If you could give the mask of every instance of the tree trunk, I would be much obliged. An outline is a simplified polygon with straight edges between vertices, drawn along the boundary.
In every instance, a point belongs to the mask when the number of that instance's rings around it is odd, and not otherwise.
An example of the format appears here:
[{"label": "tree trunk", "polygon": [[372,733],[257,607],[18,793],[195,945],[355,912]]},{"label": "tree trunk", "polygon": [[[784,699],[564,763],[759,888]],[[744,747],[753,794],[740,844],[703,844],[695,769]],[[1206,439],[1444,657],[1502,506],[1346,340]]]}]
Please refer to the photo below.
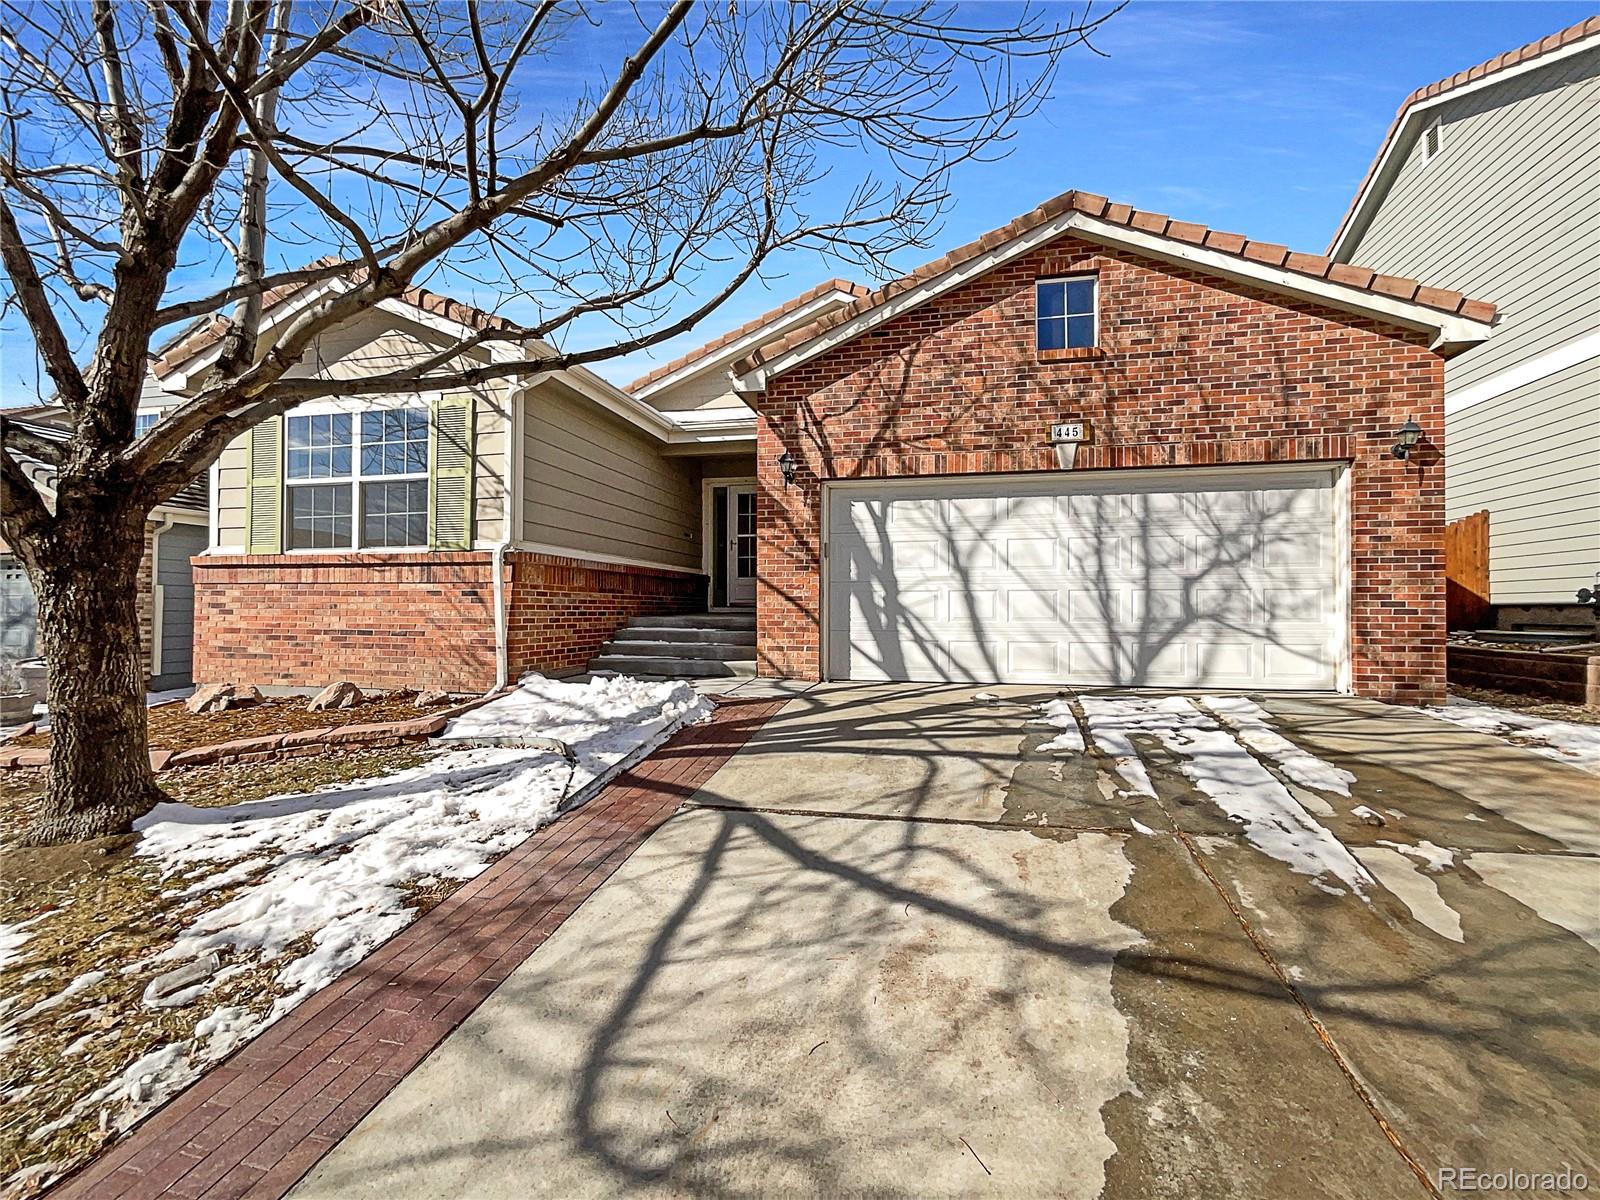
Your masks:
[{"label": "tree trunk", "polygon": [[26,836],[32,845],[70,842],[129,832],[133,821],[165,797],[157,785],[147,757],[146,656],[140,640],[138,573],[145,546],[144,521],[140,519],[100,530],[59,528],[58,552],[31,572],[38,602],[38,631],[49,670],[50,767],[42,814]]}]

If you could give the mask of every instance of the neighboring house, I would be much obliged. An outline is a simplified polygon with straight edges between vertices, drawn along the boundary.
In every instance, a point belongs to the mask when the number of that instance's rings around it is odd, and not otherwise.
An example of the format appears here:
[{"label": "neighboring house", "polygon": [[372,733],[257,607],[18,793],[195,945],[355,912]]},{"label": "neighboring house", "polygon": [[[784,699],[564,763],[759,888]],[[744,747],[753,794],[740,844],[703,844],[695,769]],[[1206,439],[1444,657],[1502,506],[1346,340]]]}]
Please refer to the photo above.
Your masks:
[{"label": "neighboring house", "polygon": [[1550,619],[1552,612],[1517,612],[1525,606],[1574,605],[1576,589],[1592,585],[1600,565],[1600,149],[1600,21],[1599,16],[1413,92],[1401,107],[1329,248],[1328,255],[1495,299],[1499,313],[1494,340],[1451,359],[1446,374],[1446,513],[1451,520],[1486,508],[1490,515],[1490,598],[1505,618]]},{"label": "neighboring house", "polygon": [[[205,479],[197,480],[154,509],[146,525],[145,548],[138,576],[138,613],[141,641],[147,652],[147,685],[154,690],[180,688],[192,682],[193,640],[193,591],[191,559],[205,551],[208,543],[208,498]],[[0,541],[0,657],[14,662],[42,654],[37,637],[37,601],[22,565]],[[22,427],[49,440],[64,440],[68,430],[66,413],[58,406],[47,404],[8,410],[7,416]],[[145,385],[135,428],[142,434],[158,420],[162,411],[182,399],[164,392],[153,380]],[[49,504],[54,500],[53,464],[27,459],[24,465]]]},{"label": "neighboring house", "polygon": [[[858,295],[855,288],[830,284],[657,373],[642,399],[584,369],[531,373],[444,393],[316,400],[230,443],[212,471],[212,545],[196,566],[200,680],[246,682],[269,688],[308,688],[342,677],[370,687],[487,688],[527,670],[568,671],[585,668],[618,627],[632,619],[754,605],[755,414],[727,392],[727,360]],[[417,288],[319,341],[299,370],[349,378],[416,360],[486,327],[513,328],[499,317]],[[203,383],[227,323],[213,320],[177,339],[155,366],[164,388],[183,394]],[[273,327],[337,282],[274,296],[265,314],[263,344],[270,344]],[[473,361],[523,360],[542,351],[536,342],[485,343],[468,354]]]},{"label": "neighboring house", "polygon": [[762,674],[813,679],[916,680],[1246,689],[1335,689],[1387,700],[1434,703],[1444,696],[1443,478],[1435,443],[1442,434],[1444,362],[1487,338],[1495,307],[1449,292],[1072,192],[733,363],[738,391],[757,411],[758,657]]}]

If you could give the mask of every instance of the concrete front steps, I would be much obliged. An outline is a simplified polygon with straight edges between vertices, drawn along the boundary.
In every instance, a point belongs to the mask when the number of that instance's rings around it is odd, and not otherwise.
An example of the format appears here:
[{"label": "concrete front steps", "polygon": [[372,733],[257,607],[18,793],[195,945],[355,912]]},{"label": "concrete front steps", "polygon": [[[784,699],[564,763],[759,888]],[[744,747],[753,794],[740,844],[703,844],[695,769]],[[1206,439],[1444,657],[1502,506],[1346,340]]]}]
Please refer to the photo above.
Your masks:
[{"label": "concrete front steps", "polygon": [[589,665],[589,672],[609,672],[637,676],[675,678],[708,677],[754,678],[756,670],[755,647],[756,641],[755,614],[737,611],[700,614],[635,618],[616,632]]}]

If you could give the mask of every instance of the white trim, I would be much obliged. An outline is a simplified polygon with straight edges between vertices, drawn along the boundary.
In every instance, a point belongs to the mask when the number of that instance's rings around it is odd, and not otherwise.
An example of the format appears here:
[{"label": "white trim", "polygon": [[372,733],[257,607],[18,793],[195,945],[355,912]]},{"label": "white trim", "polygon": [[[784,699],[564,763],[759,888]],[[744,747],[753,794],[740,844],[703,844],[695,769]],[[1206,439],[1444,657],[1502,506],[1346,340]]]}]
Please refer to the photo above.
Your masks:
[{"label": "white trim", "polygon": [[1030,229],[1002,245],[893,296],[848,321],[786,351],[735,380],[736,391],[763,392],[769,380],[896,317],[1069,233],[1149,256],[1200,268],[1209,273],[1407,327],[1435,333],[1434,349],[1457,348],[1482,341],[1492,333],[1490,324],[1232,255],[1132,229],[1073,211]]},{"label": "white trim", "polygon": [[655,561],[616,556],[542,543],[515,541],[509,548],[514,551],[545,554],[612,566],[633,566],[684,574],[703,574],[697,568]]},{"label": "white trim", "polygon": [[855,293],[834,288],[790,312],[780,314],[751,333],[692,360],[681,367],[638,390],[635,394],[641,400],[707,372],[720,365],[731,364],[752,350],[773,339],[770,331],[773,327],[785,324],[799,324],[856,299]]},{"label": "white trim", "polygon": [[1339,609],[1334,615],[1334,650],[1336,669],[1335,682],[1337,691],[1343,694],[1353,694],[1353,633],[1351,626],[1353,607],[1353,570],[1351,536],[1351,470],[1347,464],[1341,464],[1336,470],[1332,484],[1335,549],[1335,603]]},{"label": "white trim", "polygon": [[1385,143],[1378,160],[1364,180],[1355,200],[1331,241],[1327,254],[1338,261],[1346,261],[1352,232],[1359,228],[1363,233],[1369,222],[1367,209],[1385,196],[1414,140],[1423,116],[1446,104],[1600,46],[1600,40],[1589,36],[1513,66],[1494,71],[1474,81],[1458,85],[1429,98],[1412,102],[1405,110],[1406,116]]},{"label": "white trim", "polygon": [[[712,539],[714,531],[712,506],[710,502],[712,490],[717,487],[744,486],[758,486],[760,480],[755,475],[706,477],[701,480],[701,503],[702,571],[707,577],[707,608],[714,606],[714,571]],[[745,605],[733,606],[728,607],[743,609],[750,607]]]},{"label": "white trim", "polygon": [[208,536],[207,553],[220,552],[219,540],[220,522],[220,463],[221,453],[208,466],[208,514],[207,518]]},{"label": "white trim", "polygon": [[[1088,349],[1099,346],[1101,322],[1100,315],[1100,302],[1099,273],[1096,269],[1062,275],[1042,277],[1034,281],[1034,344],[1037,351],[1047,353],[1038,343],[1038,323],[1043,319],[1038,310],[1038,289],[1044,285],[1057,283],[1066,284],[1078,281],[1090,281],[1094,298],[1090,315],[1092,323],[1092,334]],[[1073,315],[1067,308],[1064,292],[1063,297],[1063,349],[1075,349],[1065,345],[1068,338],[1066,327]]]},{"label": "white trim", "polygon": [[1600,358],[1600,331],[1596,331],[1524,360],[1472,385],[1453,391],[1447,388],[1444,400],[1444,414],[1450,416],[1593,359]]}]

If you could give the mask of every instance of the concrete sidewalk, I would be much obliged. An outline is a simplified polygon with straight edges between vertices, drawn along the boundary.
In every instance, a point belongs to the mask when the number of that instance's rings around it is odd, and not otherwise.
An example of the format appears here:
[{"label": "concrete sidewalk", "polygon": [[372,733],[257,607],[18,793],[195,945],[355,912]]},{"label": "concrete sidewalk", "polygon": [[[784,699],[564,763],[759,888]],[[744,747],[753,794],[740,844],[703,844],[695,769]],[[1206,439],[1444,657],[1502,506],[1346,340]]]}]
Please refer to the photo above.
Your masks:
[{"label": "concrete sidewalk", "polygon": [[[1086,753],[1042,751],[1061,729],[1039,725],[1036,708],[1056,693],[933,686],[830,687],[798,694],[300,1185],[295,1196],[687,1195],[786,1194],[1323,1197],[1427,1196],[1441,1166],[1555,1171],[1564,1163],[1599,1179],[1600,952],[1588,939],[1600,899],[1593,775],[1405,710],[1335,697],[1263,699],[1272,729],[1293,745],[1237,733],[1227,769],[1255,771],[1285,795],[1303,827],[1371,871],[1356,890],[1294,869],[1196,786],[1203,765],[1181,738],[1135,737],[1154,795],[1139,795],[1092,734]],[[1348,796],[1296,782],[1291,751],[1355,775]]]}]

